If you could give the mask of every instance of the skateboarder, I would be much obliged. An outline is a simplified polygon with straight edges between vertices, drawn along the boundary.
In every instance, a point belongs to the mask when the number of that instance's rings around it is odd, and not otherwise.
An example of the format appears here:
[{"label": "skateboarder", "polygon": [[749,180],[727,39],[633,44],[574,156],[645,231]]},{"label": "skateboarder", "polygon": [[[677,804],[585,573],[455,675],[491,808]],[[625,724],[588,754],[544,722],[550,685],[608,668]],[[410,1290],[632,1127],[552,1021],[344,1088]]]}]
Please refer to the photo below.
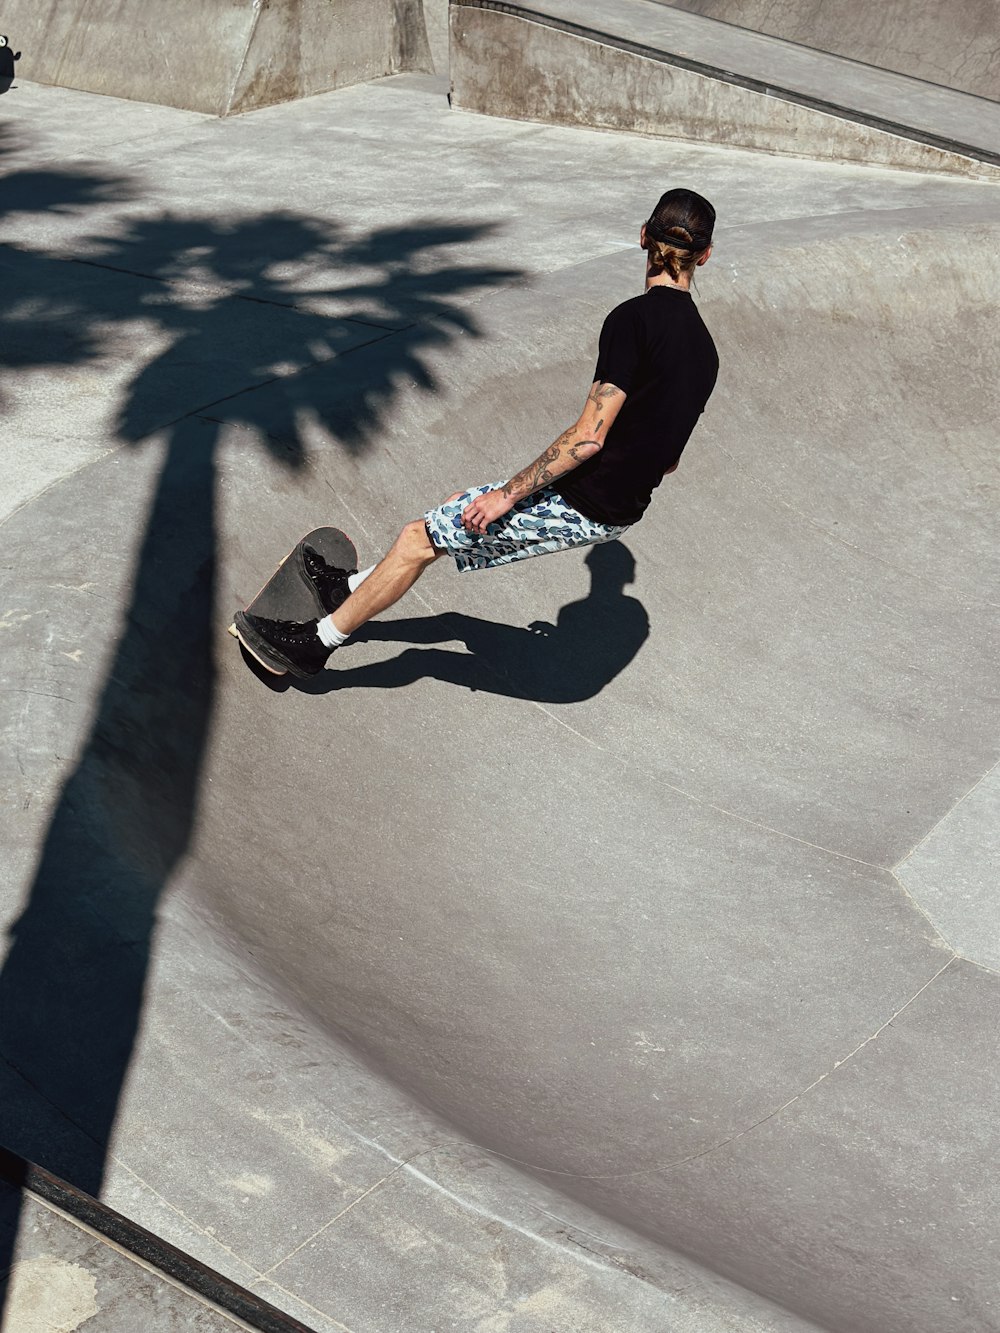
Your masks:
[{"label": "skateboarder", "polygon": [[402,598],[428,566],[447,553],[461,571],[498,567],[528,557],[616,539],[641,517],[664,475],[675,470],[686,443],[714,387],[718,369],[717,351],[688,290],[694,270],[709,259],[716,212],[707,200],[686,188],[666,191],[639,232],[646,257],[645,292],[612,310],[603,324],[594,379],[580,418],[532,463],[510,479],[460,492],[405,527],[382,562],[361,573],[333,568],[306,545],[301,564],[327,614],[322,620],[280,622],[238,611],[234,624],[241,643],[266,666],[302,676],[315,675],[355,630]]}]

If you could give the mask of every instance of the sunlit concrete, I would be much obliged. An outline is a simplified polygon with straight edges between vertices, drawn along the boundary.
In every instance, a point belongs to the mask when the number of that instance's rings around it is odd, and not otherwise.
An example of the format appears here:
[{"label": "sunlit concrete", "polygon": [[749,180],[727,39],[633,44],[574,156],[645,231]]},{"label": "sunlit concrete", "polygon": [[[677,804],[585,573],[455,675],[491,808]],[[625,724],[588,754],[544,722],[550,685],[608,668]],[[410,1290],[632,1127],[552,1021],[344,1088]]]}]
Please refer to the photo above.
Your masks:
[{"label": "sunlit concrete", "polygon": [[995,100],[958,91],[661,4],[658,0],[533,0],[533,4],[495,6],[492,0],[453,0],[450,7],[453,104],[476,112],[559,124],[593,126],[703,144],[714,143],[822,160],[858,162],[1000,180],[1000,109]]},{"label": "sunlit concrete", "polygon": [[[933,1333],[997,1329],[997,987],[987,858],[996,759],[996,188],[987,184],[489,119],[449,111],[438,82],[410,76],[225,121],[20,83],[5,98],[4,400],[14,452],[3,481],[4,873],[0,1138],[319,1330],[393,1330]],[[621,546],[469,578],[439,567],[307,689],[266,690],[224,633],[228,618],[303,530],[334,521],[374,558],[403,521],[461,485],[499,477],[536,454],[580,409],[604,312],[641,287],[638,225],[663,187],[701,188],[719,207],[718,246],[696,296],[721,349],[721,383],[678,471]]]}]

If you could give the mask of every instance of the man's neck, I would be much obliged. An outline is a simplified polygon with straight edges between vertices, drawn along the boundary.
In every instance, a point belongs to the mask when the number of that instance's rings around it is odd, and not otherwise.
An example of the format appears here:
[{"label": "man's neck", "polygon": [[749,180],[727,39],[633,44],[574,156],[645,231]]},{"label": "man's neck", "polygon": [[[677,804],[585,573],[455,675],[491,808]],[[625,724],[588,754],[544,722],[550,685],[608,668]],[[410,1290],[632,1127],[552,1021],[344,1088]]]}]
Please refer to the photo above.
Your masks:
[{"label": "man's neck", "polygon": [[654,276],[647,272],[645,286],[646,292],[655,286],[667,287],[686,292],[690,292],[690,274],[682,273],[680,281],[675,281],[664,271]]}]

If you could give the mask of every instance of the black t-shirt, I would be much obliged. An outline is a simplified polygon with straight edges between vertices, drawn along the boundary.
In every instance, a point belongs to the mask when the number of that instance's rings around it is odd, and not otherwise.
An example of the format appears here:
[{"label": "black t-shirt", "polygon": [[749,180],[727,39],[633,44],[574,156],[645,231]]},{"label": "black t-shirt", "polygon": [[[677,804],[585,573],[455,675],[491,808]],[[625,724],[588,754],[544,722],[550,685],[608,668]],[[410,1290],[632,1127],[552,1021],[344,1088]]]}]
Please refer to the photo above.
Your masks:
[{"label": "black t-shirt", "polygon": [[641,295],[624,302],[609,314],[602,328],[594,380],[614,384],[627,395],[599,453],[552,483],[555,490],[589,519],[613,525],[631,524],[641,518],[665,472],[677,462],[715,385],[718,369],[717,350],[689,292],[656,284]]}]

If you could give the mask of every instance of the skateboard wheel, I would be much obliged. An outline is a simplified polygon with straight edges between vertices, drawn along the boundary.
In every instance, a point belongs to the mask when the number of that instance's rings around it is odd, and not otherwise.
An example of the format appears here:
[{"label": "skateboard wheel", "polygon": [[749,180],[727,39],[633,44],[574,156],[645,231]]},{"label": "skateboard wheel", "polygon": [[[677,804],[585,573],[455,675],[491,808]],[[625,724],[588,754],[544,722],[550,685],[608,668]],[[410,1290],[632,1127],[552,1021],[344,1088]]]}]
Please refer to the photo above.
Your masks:
[{"label": "skateboard wheel", "polygon": [[0,34],[0,48],[6,47],[8,43],[8,36]]},{"label": "skateboard wheel", "polygon": [[235,638],[238,638],[238,634],[236,628],[235,623],[231,623],[228,627],[228,633]]}]

